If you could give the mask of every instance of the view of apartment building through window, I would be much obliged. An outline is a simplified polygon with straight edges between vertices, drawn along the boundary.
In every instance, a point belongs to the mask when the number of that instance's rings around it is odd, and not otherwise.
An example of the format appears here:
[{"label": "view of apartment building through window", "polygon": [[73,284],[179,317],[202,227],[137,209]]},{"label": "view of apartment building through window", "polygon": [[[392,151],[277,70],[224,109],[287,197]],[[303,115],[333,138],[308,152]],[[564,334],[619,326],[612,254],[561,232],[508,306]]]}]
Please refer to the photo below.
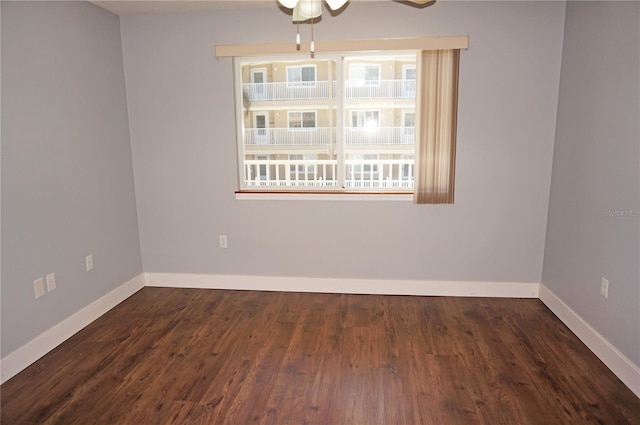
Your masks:
[{"label": "view of apartment building through window", "polygon": [[242,126],[239,139],[240,189],[253,190],[356,190],[409,191],[413,190],[415,144],[416,54],[399,52],[374,55],[317,56],[313,58],[239,58],[236,62],[236,73],[240,82],[238,115]]}]

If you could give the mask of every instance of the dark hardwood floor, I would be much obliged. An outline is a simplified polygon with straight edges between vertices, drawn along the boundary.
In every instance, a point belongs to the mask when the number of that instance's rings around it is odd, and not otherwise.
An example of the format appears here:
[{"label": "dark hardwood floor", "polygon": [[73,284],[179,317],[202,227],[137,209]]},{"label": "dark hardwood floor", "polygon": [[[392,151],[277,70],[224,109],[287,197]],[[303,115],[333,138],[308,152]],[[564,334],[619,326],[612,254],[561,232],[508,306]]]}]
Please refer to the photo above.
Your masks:
[{"label": "dark hardwood floor", "polygon": [[640,402],[539,300],[320,294],[145,288],[1,386],[1,424],[155,424],[379,424],[392,425],[415,424],[511,424],[604,424],[611,425],[640,424]]}]

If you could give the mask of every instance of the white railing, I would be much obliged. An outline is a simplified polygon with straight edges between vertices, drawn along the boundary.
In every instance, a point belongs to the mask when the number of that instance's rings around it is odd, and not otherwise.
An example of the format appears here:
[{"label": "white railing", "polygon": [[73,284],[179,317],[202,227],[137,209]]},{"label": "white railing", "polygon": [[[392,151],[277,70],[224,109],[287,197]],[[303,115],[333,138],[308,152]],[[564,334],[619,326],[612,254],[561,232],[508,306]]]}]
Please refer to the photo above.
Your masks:
[{"label": "white railing", "polygon": [[[267,128],[263,129],[248,128],[244,129],[244,145],[328,145],[331,141],[330,134],[335,142],[336,138],[335,128],[319,127],[310,129]],[[415,141],[415,127],[382,127],[369,129],[348,127],[345,130],[345,144],[350,145],[412,145]]]},{"label": "white railing", "polygon": [[245,183],[246,187],[254,187],[258,186],[267,187],[294,187],[298,186],[311,187],[333,187],[337,185],[336,176],[337,161],[333,160],[322,161],[316,160],[245,160]]},{"label": "white railing", "polygon": [[335,128],[317,127],[319,128],[303,129],[273,128],[259,129],[252,128],[244,129],[244,145],[326,145],[330,143],[330,134],[333,133],[333,138],[335,141]]},{"label": "white railing", "polygon": [[393,127],[363,128],[347,127],[345,130],[345,141],[347,145],[410,145],[415,143],[415,127]]},{"label": "white railing", "polygon": [[414,186],[413,176],[414,164],[414,159],[398,159],[382,160],[378,159],[376,160],[345,160],[345,188],[364,189],[412,189]]},{"label": "white railing", "polygon": [[345,81],[345,95],[347,99],[358,98],[370,99],[377,98],[389,98],[393,99],[410,98],[415,98],[416,92],[416,80],[407,80],[401,79],[399,80],[349,80]]},{"label": "white railing", "polygon": [[[250,101],[276,101],[318,99],[326,99],[329,95],[329,81],[316,81],[314,82],[294,82],[250,83],[243,84],[243,92]],[[345,80],[345,98],[350,99],[374,99],[378,98],[393,99],[410,99],[416,97],[416,80],[398,79],[400,80]],[[332,83],[334,97],[336,92],[336,81]]]},{"label": "white railing", "polygon": [[246,96],[252,101],[294,100],[309,99],[324,99],[328,98],[329,92],[329,81],[316,81],[314,82],[283,82],[261,83],[253,83],[243,84],[243,90]]},{"label": "white railing", "polygon": [[[341,183],[337,181],[337,161],[299,160],[245,160],[245,187],[341,187]],[[414,161],[410,159],[394,159],[390,160],[344,160],[345,176],[344,187],[352,189],[412,189],[414,185],[413,179]]]}]

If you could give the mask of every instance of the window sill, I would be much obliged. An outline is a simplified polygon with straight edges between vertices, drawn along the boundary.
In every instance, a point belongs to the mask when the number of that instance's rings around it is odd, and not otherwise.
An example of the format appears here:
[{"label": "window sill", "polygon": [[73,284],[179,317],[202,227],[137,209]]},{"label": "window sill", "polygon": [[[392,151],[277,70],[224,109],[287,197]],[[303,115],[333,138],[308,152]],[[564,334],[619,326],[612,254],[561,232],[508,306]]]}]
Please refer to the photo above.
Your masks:
[{"label": "window sill", "polygon": [[413,202],[413,194],[405,192],[399,193],[386,193],[376,192],[372,193],[360,192],[277,192],[236,191],[235,196],[236,200],[255,200],[278,201],[306,201],[310,200],[315,201],[390,201]]}]

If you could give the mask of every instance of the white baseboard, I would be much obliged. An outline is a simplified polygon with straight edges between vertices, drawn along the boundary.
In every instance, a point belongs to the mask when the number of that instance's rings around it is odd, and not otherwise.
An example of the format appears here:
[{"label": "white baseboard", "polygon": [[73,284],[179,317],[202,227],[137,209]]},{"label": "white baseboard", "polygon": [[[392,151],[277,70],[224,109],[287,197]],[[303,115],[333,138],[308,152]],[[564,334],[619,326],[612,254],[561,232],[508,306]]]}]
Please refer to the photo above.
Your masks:
[{"label": "white baseboard", "polygon": [[366,294],[397,295],[520,298],[539,298],[597,356],[640,398],[640,368],[627,358],[544,285],[536,283],[432,281],[355,279],[224,275],[145,273],[135,277],[66,319],[0,360],[0,384],[5,382],[124,300],[145,286],[161,287],[216,289],[299,292]]},{"label": "white baseboard", "polygon": [[141,274],[123,284],[59,323],[18,349],[1,359],[0,364],[0,382],[4,383],[79,331],[136,292],[144,287],[144,275]]},{"label": "white baseboard", "polygon": [[606,339],[600,334],[547,287],[541,283],[539,298],[606,366],[628,387],[640,398],[640,368],[631,361]]},{"label": "white baseboard", "polygon": [[296,292],[367,294],[400,295],[435,296],[530,298],[538,298],[539,283],[478,282],[434,281],[355,279],[290,277],[190,274],[151,273],[145,273],[146,286],[186,288],[274,291]]}]

